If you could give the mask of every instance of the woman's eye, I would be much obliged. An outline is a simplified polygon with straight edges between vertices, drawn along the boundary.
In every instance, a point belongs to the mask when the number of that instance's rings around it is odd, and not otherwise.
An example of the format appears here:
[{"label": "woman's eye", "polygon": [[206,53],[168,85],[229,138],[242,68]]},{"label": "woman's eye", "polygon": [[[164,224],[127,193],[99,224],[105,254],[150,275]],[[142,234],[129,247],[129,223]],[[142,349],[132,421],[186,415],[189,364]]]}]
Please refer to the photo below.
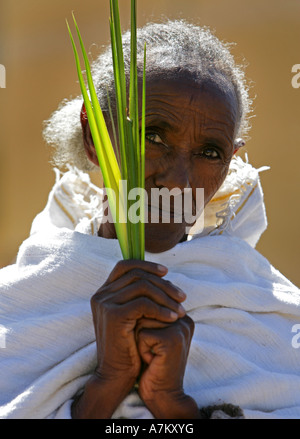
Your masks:
[{"label": "woman's eye", "polygon": [[219,152],[214,148],[207,148],[203,150],[201,155],[205,157],[206,158],[211,159],[215,159],[220,158]]},{"label": "woman's eye", "polygon": [[150,142],[154,144],[161,144],[159,143],[163,144],[163,142],[159,135],[155,133],[149,133],[147,134],[146,135],[146,139]]}]

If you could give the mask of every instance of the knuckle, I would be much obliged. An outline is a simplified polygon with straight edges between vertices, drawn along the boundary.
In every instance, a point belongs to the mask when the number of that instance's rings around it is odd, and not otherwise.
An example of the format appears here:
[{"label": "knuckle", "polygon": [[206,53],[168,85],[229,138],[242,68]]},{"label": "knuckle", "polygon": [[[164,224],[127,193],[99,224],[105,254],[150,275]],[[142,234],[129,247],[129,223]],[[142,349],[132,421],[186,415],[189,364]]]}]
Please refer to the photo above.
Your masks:
[{"label": "knuckle", "polygon": [[146,297],[139,297],[141,298],[137,299],[139,308],[139,310],[143,316],[150,317],[154,317],[154,318],[158,316],[160,311],[160,307],[157,304]]},{"label": "knuckle", "polygon": [[137,301],[138,305],[141,310],[146,311],[149,309],[153,308],[154,303],[153,303],[146,297],[141,297],[137,299]]},{"label": "knuckle", "polygon": [[117,276],[127,271],[128,271],[128,260],[119,260],[114,267],[109,277],[109,278]]},{"label": "knuckle", "polygon": [[126,268],[128,265],[128,260],[119,260],[116,265],[115,267],[121,269]]},{"label": "knuckle", "polygon": [[184,324],[183,326],[185,329],[187,338],[188,337],[192,337],[194,332],[195,326],[195,324],[192,318],[187,315],[182,319]]},{"label": "knuckle", "polygon": [[92,308],[96,306],[98,302],[98,292],[96,293],[92,296],[90,300],[90,304]]},{"label": "knuckle", "polygon": [[144,293],[148,291],[152,288],[152,284],[146,279],[141,279],[139,278],[135,283],[136,287],[140,290],[141,293]]},{"label": "knuckle", "polygon": [[137,269],[136,267],[132,269],[129,274],[130,278],[134,281],[136,281],[140,279],[143,275],[144,274],[142,270],[138,268]]},{"label": "knuckle", "polygon": [[99,308],[105,306],[105,302],[103,294],[102,295],[103,290],[101,289],[100,289],[91,297],[90,301],[90,305],[92,309]]},{"label": "knuckle", "polygon": [[136,265],[140,263],[140,261],[133,259],[125,259],[118,261],[117,266],[122,269],[127,270],[132,268],[132,269],[136,268]]},{"label": "knuckle", "polygon": [[191,338],[193,336],[194,328],[194,323],[192,319],[188,316],[186,315],[183,317],[178,319],[175,323],[171,329],[172,333],[172,335],[180,337],[182,337],[186,340]]},{"label": "knuckle", "polygon": [[190,328],[194,328],[195,324],[192,318],[191,318],[187,313],[183,319],[182,319]]},{"label": "knuckle", "polygon": [[106,284],[103,284],[92,296],[90,300],[92,302],[98,302],[101,297],[102,297],[104,292],[105,292],[108,287]]}]

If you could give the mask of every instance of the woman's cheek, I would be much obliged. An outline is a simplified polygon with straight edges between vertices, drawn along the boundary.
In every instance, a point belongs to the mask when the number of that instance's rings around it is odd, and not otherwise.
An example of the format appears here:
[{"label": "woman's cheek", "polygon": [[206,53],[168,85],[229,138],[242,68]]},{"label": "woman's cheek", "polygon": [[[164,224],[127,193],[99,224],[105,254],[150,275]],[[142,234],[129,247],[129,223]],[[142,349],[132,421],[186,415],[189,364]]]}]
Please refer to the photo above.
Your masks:
[{"label": "woman's cheek", "polygon": [[145,165],[145,180],[146,180],[151,177],[154,176],[157,171],[157,163],[155,162],[155,158],[146,156]]},{"label": "woman's cheek", "polygon": [[229,165],[208,164],[207,166],[202,166],[202,169],[198,169],[196,173],[197,174],[196,183],[194,186],[196,188],[204,188],[204,200],[205,206],[209,202],[222,185],[228,173]]}]

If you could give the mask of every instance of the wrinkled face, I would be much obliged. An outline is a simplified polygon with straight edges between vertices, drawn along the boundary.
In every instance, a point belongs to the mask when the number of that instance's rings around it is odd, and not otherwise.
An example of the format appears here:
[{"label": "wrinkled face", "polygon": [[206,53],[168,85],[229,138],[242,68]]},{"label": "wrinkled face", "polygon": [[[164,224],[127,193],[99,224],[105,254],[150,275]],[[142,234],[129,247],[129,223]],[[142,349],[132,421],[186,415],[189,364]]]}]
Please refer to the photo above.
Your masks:
[{"label": "wrinkled face", "polygon": [[[231,159],[235,150],[234,140],[237,117],[237,102],[233,92],[224,92],[211,82],[196,84],[190,80],[167,80],[160,79],[151,82],[148,86],[146,105],[146,146],[145,187],[149,195],[152,188],[179,188],[181,192],[186,188],[190,187],[193,195],[193,207],[196,208],[196,188],[204,188],[204,205],[206,205],[220,187],[226,177]],[[146,249],[152,252],[160,252],[171,248],[185,238],[187,224],[184,220],[178,223],[171,216],[175,206],[170,203],[171,214],[169,223],[149,223],[145,225],[146,237]]]},{"label": "wrinkled face", "polygon": [[[204,188],[204,205],[206,205],[220,187],[226,177],[231,159],[235,150],[234,141],[238,110],[236,98],[233,91],[225,91],[211,82],[198,83],[189,79],[148,79],[147,84],[146,109],[146,152],[145,175],[145,188],[148,194],[149,212],[148,221],[145,225],[146,250],[152,252],[161,252],[172,248],[179,242],[185,239],[187,225],[184,219],[180,222],[174,220],[173,214],[174,208],[174,198],[170,197],[170,221],[166,222],[159,208],[159,222],[151,223],[151,190],[165,188],[169,190],[177,188],[177,193],[183,193],[185,188],[191,188],[193,196],[193,208],[196,208],[196,188]],[[107,222],[107,231],[104,227],[100,235],[108,237],[113,235]]]}]

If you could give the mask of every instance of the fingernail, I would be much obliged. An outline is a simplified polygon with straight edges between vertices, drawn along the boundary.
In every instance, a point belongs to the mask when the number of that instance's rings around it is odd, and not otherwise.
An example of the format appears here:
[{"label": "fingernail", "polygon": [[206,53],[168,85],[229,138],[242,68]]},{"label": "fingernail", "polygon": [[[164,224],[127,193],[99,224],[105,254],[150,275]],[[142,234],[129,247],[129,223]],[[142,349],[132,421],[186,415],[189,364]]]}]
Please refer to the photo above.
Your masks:
[{"label": "fingernail", "polygon": [[178,314],[181,314],[179,315],[183,316],[187,313],[186,312],[183,306],[181,305],[179,305],[178,308]]},{"label": "fingernail", "polygon": [[176,320],[178,319],[178,314],[172,311],[170,311],[170,318]]},{"label": "fingernail", "polygon": [[183,291],[184,290],[178,289],[178,296],[181,298],[186,299],[186,297],[187,297],[185,292]]},{"label": "fingernail", "polygon": [[158,264],[157,267],[158,271],[162,273],[166,273],[168,271],[167,267],[164,266],[160,264]]}]

